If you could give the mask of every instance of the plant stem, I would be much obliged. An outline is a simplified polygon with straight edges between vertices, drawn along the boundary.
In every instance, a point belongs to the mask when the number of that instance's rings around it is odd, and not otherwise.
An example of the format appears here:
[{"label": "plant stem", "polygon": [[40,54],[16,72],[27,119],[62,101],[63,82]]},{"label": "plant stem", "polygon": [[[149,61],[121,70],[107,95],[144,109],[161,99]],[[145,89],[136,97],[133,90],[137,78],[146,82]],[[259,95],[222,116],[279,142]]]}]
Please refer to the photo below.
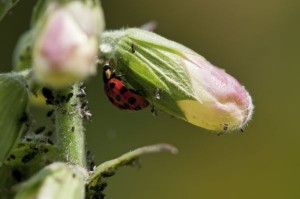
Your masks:
[{"label": "plant stem", "polygon": [[[81,102],[78,96],[79,90],[79,85],[73,85],[72,89],[68,88],[63,90],[55,91],[55,99],[60,100],[59,104],[55,107],[55,142],[57,146],[60,156],[60,160],[71,164],[86,167],[86,162],[85,139],[84,130],[80,106],[81,108]],[[68,101],[66,100],[71,94],[69,93],[73,93],[73,95]]]}]

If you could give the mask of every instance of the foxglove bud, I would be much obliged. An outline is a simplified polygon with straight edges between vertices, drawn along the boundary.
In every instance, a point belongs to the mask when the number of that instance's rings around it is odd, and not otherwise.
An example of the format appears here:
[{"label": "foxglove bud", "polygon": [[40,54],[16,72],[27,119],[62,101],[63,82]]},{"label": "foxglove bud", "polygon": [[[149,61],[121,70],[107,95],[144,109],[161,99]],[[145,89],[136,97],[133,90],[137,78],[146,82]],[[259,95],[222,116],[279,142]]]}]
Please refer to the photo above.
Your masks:
[{"label": "foxglove bud", "polygon": [[17,193],[15,199],[29,199],[38,198],[42,199],[46,198],[53,199],[84,199],[84,179],[86,174],[78,168],[62,163],[53,163],[40,171],[35,175],[28,180],[21,184]]},{"label": "foxglove bud", "polygon": [[128,29],[111,32],[107,32],[102,35],[102,40],[100,48],[102,58],[114,60],[117,70],[123,72],[125,80],[134,88],[141,91],[150,103],[159,109],[174,116],[185,120],[195,125],[212,130],[229,130],[241,128],[250,120],[253,110],[252,100],[249,94],[241,84],[233,77],[228,74],[223,70],[214,66],[204,58],[193,51],[180,44],[166,39],[154,33],[138,29]]},{"label": "foxglove bud", "polygon": [[43,16],[37,24],[36,28],[34,45],[33,50],[33,64],[35,71],[37,80],[52,87],[62,87],[76,82],[86,77],[91,74],[95,73],[96,58],[98,50],[98,44],[99,36],[104,28],[104,20],[102,11],[98,1],[88,1],[84,2],[78,1],[71,1],[71,2],[60,4],[56,2],[50,2]]}]

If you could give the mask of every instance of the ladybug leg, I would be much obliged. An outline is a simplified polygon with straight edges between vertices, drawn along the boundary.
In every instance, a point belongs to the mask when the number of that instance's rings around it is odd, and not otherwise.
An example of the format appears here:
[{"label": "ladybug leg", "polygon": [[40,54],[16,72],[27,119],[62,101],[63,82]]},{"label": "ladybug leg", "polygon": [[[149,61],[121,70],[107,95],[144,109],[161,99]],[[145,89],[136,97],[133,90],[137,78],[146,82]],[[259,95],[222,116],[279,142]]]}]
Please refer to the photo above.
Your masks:
[{"label": "ladybug leg", "polygon": [[151,109],[152,110],[150,110],[153,116],[156,117],[158,116],[158,111],[152,104]]},{"label": "ladybug leg", "polygon": [[121,71],[124,73],[120,74],[116,74],[116,69],[114,69],[113,72],[115,75],[114,77],[121,79],[126,76],[129,70],[127,68],[126,71]]}]

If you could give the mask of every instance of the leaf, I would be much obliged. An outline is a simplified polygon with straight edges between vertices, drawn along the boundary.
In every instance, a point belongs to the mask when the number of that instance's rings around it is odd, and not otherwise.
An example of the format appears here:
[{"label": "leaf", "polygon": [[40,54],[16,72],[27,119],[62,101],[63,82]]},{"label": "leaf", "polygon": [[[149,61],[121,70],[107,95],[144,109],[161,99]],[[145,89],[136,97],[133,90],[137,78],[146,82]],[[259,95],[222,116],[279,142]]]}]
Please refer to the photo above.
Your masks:
[{"label": "leaf", "polygon": [[28,101],[29,101],[26,87],[26,83],[23,78],[15,73],[8,74],[0,74],[0,166],[8,156],[25,127],[28,118],[27,113]]},{"label": "leaf", "polygon": [[57,148],[53,145],[45,143],[38,143],[23,141],[17,143],[17,146],[11,152],[8,158],[4,162],[0,169],[0,194],[2,199],[8,199],[13,198],[14,190],[11,188],[15,185],[29,178],[34,175],[38,171],[50,163],[57,160]]},{"label": "leaf", "polygon": [[0,3],[0,20],[2,20],[2,19],[12,7],[16,5],[19,1],[20,0],[1,0]]}]

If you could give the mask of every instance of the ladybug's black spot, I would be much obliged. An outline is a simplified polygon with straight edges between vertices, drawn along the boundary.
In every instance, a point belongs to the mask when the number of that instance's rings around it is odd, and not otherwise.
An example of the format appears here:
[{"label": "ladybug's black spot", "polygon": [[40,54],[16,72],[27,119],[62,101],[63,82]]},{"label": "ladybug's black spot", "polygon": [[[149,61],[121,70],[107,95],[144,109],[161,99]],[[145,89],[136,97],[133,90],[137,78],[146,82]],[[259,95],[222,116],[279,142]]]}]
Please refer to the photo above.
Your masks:
[{"label": "ladybug's black spot", "polygon": [[123,94],[127,92],[129,90],[124,86],[122,86],[121,90],[120,88],[120,93]]},{"label": "ladybug's black spot", "polygon": [[121,100],[121,96],[119,95],[118,95],[114,98],[118,101],[120,101]]},{"label": "ladybug's black spot", "polygon": [[111,103],[114,103],[114,99],[110,97],[108,97]]},{"label": "ladybug's black spot", "polygon": [[115,83],[109,83],[110,90],[111,88],[112,90],[115,86]]},{"label": "ladybug's black spot", "polygon": [[136,99],[134,97],[130,97],[128,100],[128,103],[132,105],[136,102]]}]

